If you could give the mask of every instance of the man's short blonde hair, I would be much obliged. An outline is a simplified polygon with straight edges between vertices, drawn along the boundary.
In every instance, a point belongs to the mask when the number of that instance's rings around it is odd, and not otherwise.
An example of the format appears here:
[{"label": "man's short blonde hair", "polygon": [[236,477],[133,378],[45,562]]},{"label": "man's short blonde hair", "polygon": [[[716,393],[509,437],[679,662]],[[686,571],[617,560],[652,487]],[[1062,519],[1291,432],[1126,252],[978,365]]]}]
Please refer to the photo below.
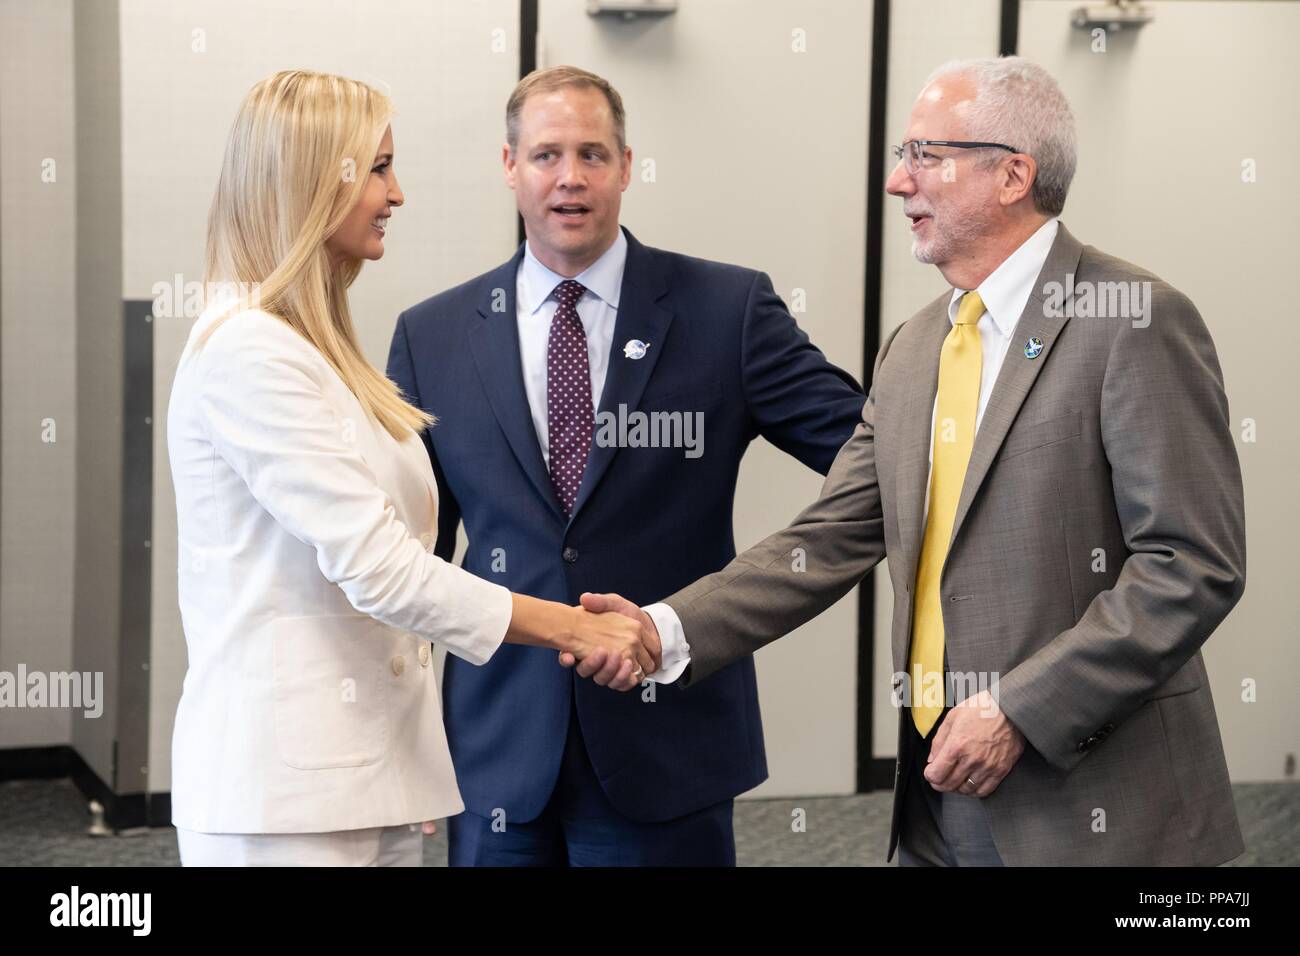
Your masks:
[{"label": "man's short blonde hair", "polygon": [[594,73],[571,66],[558,66],[551,68],[532,72],[519,81],[508,100],[506,108],[506,120],[507,142],[513,155],[518,145],[519,118],[527,98],[531,95],[551,92],[570,87],[596,89],[603,93],[609,105],[619,152],[623,152],[626,147],[625,113],[621,97],[608,81]]}]

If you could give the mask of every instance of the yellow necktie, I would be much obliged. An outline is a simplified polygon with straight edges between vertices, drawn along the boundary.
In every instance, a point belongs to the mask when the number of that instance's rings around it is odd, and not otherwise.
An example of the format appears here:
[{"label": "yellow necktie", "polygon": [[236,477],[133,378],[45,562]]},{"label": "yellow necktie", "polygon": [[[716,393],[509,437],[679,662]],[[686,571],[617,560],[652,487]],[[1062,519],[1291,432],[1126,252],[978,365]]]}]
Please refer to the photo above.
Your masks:
[{"label": "yellow necktie", "polygon": [[912,639],[908,668],[911,681],[911,712],[919,734],[926,736],[942,713],[944,682],[943,668],[945,635],[939,582],[949,546],[957,506],[974,442],[982,365],[982,348],[976,324],[985,309],[978,292],[970,291],[962,297],[954,326],[945,339],[941,350],[933,440],[929,506],[916,580]]}]

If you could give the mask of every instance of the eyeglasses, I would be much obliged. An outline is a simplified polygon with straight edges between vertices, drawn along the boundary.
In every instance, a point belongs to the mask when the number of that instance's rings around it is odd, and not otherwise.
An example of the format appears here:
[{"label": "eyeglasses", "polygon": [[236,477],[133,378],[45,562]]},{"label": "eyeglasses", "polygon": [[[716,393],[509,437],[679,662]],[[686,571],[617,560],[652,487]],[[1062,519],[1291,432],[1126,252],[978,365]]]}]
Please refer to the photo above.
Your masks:
[{"label": "eyeglasses", "polygon": [[914,175],[923,168],[929,169],[937,166],[943,161],[941,157],[925,151],[924,147],[935,146],[953,147],[966,149],[996,148],[1016,153],[1021,151],[1004,144],[988,142],[923,140],[913,140],[891,148],[896,160],[903,161],[909,175]]}]

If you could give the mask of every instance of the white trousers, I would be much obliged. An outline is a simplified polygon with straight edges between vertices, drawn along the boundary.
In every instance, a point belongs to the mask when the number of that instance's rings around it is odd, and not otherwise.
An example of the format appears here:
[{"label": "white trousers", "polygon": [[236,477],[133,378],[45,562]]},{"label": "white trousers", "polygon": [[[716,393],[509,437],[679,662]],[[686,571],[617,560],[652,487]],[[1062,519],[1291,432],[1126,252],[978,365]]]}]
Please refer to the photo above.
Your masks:
[{"label": "white trousers", "polygon": [[220,834],[202,833],[176,828],[182,866],[236,867],[251,866],[311,866],[334,867],[369,866],[422,866],[424,833],[418,824],[330,832],[291,834]]}]

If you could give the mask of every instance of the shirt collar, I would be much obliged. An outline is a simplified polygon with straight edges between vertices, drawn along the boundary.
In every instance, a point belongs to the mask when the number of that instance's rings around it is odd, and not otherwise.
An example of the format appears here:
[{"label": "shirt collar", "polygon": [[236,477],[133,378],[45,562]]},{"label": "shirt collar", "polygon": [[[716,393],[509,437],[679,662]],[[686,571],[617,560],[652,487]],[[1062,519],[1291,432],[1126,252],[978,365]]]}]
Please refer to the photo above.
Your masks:
[{"label": "shirt collar", "polygon": [[[1057,235],[1059,219],[1051,218],[1026,240],[991,273],[977,288],[980,298],[1003,338],[1010,338],[1032,293],[1034,283],[1041,271]],[[950,322],[955,324],[959,303],[966,290],[954,289],[948,308]]]},{"label": "shirt collar", "polygon": [[[627,240],[620,226],[614,242],[595,262],[573,279],[614,309],[618,306],[628,246]],[[519,290],[520,301],[528,314],[534,314],[548,298],[564,277],[555,273],[534,256],[529,243],[525,242],[525,253],[521,266],[521,286]]]}]

